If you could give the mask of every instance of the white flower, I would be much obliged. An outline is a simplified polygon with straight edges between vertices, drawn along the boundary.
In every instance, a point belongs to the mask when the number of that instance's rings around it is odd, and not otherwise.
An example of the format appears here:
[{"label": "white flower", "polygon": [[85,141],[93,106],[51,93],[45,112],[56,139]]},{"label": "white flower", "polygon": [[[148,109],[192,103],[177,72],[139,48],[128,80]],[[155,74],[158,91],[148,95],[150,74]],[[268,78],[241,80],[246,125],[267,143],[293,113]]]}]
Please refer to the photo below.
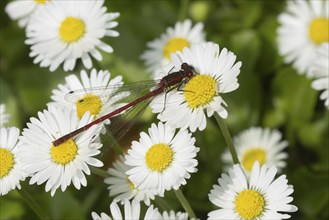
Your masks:
[{"label": "white flower", "polygon": [[257,220],[264,219],[285,219],[290,218],[290,215],[283,213],[297,211],[297,207],[293,205],[289,204],[293,199],[290,195],[293,193],[293,186],[287,184],[287,180],[285,174],[275,179],[277,169],[274,167],[268,168],[265,164],[260,168],[259,162],[255,162],[249,177],[245,174],[243,167],[239,165],[235,165],[228,171],[228,175],[224,173],[218,180],[218,185],[214,185],[209,195],[209,198],[211,202],[220,208],[207,214],[209,219],[253,219]]},{"label": "white flower", "polygon": [[0,127],[4,126],[9,120],[10,119],[10,115],[5,113],[6,106],[4,105],[6,104],[0,104]]},{"label": "white flower", "polygon": [[174,28],[172,27],[168,27],[165,34],[164,32],[161,37],[147,43],[149,49],[144,52],[141,57],[145,62],[149,71],[154,73],[154,76],[157,77],[159,72],[159,68],[170,63],[170,54],[175,52],[180,51],[185,47],[190,47],[192,44],[197,43],[204,42],[203,23],[197,23],[193,28],[191,20],[184,20],[186,21],[176,23]]},{"label": "white flower", "polygon": [[145,215],[144,218],[141,218],[140,213],[140,203],[135,202],[129,203],[131,202],[125,202],[124,207],[124,217],[122,214],[119,207],[116,202],[112,202],[110,206],[111,215],[112,217],[108,216],[107,214],[103,213],[101,213],[100,217],[97,213],[93,212],[91,214],[93,219],[96,220],[114,220],[121,219],[130,220],[134,219],[157,220],[161,219],[161,214],[159,213],[158,209],[153,207],[153,205],[149,206]]},{"label": "white flower", "polygon": [[113,168],[109,168],[108,171],[110,177],[105,178],[104,181],[105,183],[110,185],[108,188],[110,192],[110,196],[116,196],[113,201],[121,201],[122,205],[126,201],[132,199],[137,202],[143,201],[149,207],[151,198],[153,200],[156,193],[154,190],[140,190],[134,186],[134,185],[128,178],[128,176],[124,173],[129,170],[131,167],[125,164],[124,163],[124,156],[120,156],[119,160],[113,164]]},{"label": "white flower", "polygon": [[20,144],[18,143],[19,133],[19,129],[14,127],[6,128],[2,127],[0,130],[0,196],[7,194],[11,190],[16,188],[20,189],[21,187],[19,182],[25,180],[26,174],[22,169],[23,165],[21,162],[19,153]]},{"label": "white flower", "polygon": [[329,110],[329,61],[328,63],[329,57],[329,43],[325,43],[318,49],[317,53],[317,57],[313,64],[311,68],[313,74],[312,75],[317,79],[313,81],[312,86],[315,90],[325,90],[321,93],[320,98],[321,100],[325,100],[325,105]]},{"label": "white flower", "polygon": [[103,37],[110,36],[115,37],[119,35],[118,32],[111,30],[119,24],[112,20],[118,17],[120,13],[106,13],[107,8],[103,6],[104,0],[98,0],[96,1],[53,1],[43,7],[38,8],[32,15],[26,30],[27,36],[26,44],[31,45],[31,50],[30,57],[35,57],[34,63],[40,63],[40,67],[49,67],[51,71],[55,71],[63,62],[63,67],[65,71],[70,71],[74,69],[77,59],[81,58],[82,62],[87,69],[92,68],[92,63],[91,56],[99,61],[103,59],[99,49],[109,53],[113,51],[112,47],[101,40]]},{"label": "white flower", "polygon": [[297,69],[300,74],[306,73],[310,76],[311,75],[310,68],[313,62],[316,57],[315,53],[320,44],[325,42],[329,42],[329,1],[318,1],[310,0],[312,1],[300,0],[287,1],[287,11],[283,12],[278,18],[280,25],[278,29],[278,45],[280,54],[284,57],[285,63],[293,63],[293,66]]},{"label": "white flower", "polygon": [[175,130],[169,126],[165,125],[160,122],[158,125],[152,124],[148,131],[149,135],[143,132],[141,133],[139,142],[135,141],[132,142],[132,149],[128,150],[125,163],[132,167],[125,173],[129,176],[129,180],[138,188],[142,190],[146,190],[155,189],[162,196],[165,190],[175,189],[177,190],[180,186],[186,184],[186,179],[190,179],[190,173],[193,173],[197,171],[196,167],[198,163],[195,157],[200,148],[194,147],[195,140],[187,130],[179,130],[175,135]]},{"label": "white flower", "polygon": [[[255,161],[259,162],[261,166],[264,164],[268,165],[270,167],[275,166],[279,171],[286,166],[286,162],[283,160],[289,157],[287,153],[282,151],[289,145],[287,141],[282,140],[282,134],[277,130],[271,130],[267,128],[253,127],[242,132],[234,138],[234,145],[237,152],[238,158],[240,162],[244,168],[247,174],[250,174],[253,165]],[[222,160],[228,164],[232,164],[233,162],[230,154],[227,150],[223,155]]]},{"label": "white flower", "polygon": [[[66,82],[65,85],[59,84],[57,89],[53,90],[51,98],[54,102],[49,103],[49,105],[59,105],[59,106],[71,108],[77,111],[77,114],[80,119],[87,110],[92,115],[96,117],[94,119],[99,117],[116,109],[119,106],[113,102],[118,101],[114,96],[116,92],[123,84],[121,76],[118,76],[111,80],[110,79],[110,72],[102,70],[98,72],[94,69],[92,69],[89,77],[85,70],[80,71],[80,79],[74,74],[69,75],[65,79]],[[68,97],[67,98],[67,94],[71,91],[75,92]],[[110,86],[112,91],[108,91]],[[113,93],[112,97],[110,93]],[[70,100],[66,99],[70,98]]]},{"label": "white flower", "polygon": [[27,24],[29,20],[31,15],[34,13],[37,8],[49,3],[50,0],[17,0],[11,2],[7,4],[5,10],[6,12],[12,20],[19,20],[18,22],[20,27],[25,27]]},{"label": "white flower", "polygon": [[[197,74],[185,84],[187,85],[181,87],[182,92],[174,90],[158,96],[152,101],[151,106],[154,113],[158,113],[158,119],[167,123],[176,128],[189,128],[193,133],[196,129],[203,130],[206,126],[206,118],[205,111],[207,112],[207,116],[211,117],[216,111],[222,118],[226,118],[228,114],[225,108],[226,104],[221,96],[222,93],[227,93],[238,89],[237,77],[240,72],[241,61],[235,64],[236,56],[225,48],[220,51],[218,45],[210,42],[203,44],[196,44],[191,46],[191,48],[184,48],[182,52],[177,52],[171,55],[171,59],[172,63],[167,66],[167,70],[162,72],[165,73],[174,66],[173,72],[180,69],[182,63],[186,63],[193,67]],[[165,100],[165,108],[163,102]]]},{"label": "white flower", "polygon": [[46,182],[45,189],[48,193],[50,189],[52,197],[59,186],[63,192],[71,183],[79,190],[81,186],[86,186],[87,182],[84,174],[90,175],[90,170],[88,165],[99,167],[103,166],[103,163],[93,157],[100,153],[101,144],[95,141],[98,137],[102,127],[97,125],[93,126],[84,132],[74,137],[70,138],[63,143],[55,147],[52,142],[57,139],[70,132],[82,127],[92,121],[92,117],[87,113],[79,120],[74,110],[51,107],[49,109],[38,113],[38,118],[30,118],[31,123],[27,123],[28,128],[24,129],[21,139],[22,145],[21,150],[24,167],[27,173],[31,175],[30,184],[36,183],[39,185]]},{"label": "white flower", "polygon": [[188,214],[186,213],[179,212],[175,213],[174,211],[169,211],[171,212],[164,211],[162,215],[162,218],[165,220],[188,220]]}]

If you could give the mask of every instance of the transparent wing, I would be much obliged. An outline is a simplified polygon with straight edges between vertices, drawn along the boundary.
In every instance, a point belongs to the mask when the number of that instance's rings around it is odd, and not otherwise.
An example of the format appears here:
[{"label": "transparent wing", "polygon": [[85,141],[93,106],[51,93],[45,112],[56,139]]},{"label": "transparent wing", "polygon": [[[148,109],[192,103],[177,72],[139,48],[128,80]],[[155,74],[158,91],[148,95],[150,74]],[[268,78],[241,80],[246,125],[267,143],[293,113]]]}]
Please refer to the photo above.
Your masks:
[{"label": "transparent wing", "polygon": [[137,94],[140,89],[151,89],[151,88],[156,86],[159,82],[157,81],[152,80],[148,81],[141,81],[134,83],[127,84],[121,85],[114,85],[102,87],[85,88],[83,89],[71,91],[65,95],[65,100],[69,102],[74,104],[79,100],[86,96],[87,94],[91,94],[98,97],[106,99],[110,99],[114,97],[119,93],[130,92],[137,92]]},{"label": "transparent wing", "polygon": [[87,110],[93,112],[92,108],[98,108],[96,118],[102,117],[103,116],[144,95],[150,92],[152,88],[156,88],[159,82],[155,81],[140,81],[140,82],[123,85],[116,85],[104,87],[86,88],[79,90],[70,91],[65,97],[65,100],[73,105],[78,106],[82,109]]}]

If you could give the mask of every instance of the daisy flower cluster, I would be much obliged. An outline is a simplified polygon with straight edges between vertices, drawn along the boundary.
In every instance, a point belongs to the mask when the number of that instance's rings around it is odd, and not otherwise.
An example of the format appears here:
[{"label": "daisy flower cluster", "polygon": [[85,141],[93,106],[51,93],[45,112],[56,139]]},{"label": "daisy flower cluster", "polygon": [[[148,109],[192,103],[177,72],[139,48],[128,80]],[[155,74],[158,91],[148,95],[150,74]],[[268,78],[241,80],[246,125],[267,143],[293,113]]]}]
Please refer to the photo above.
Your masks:
[{"label": "daisy flower cluster", "polygon": [[[20,189],[20,182],[29,177],[29,184],[44,185],[45,190],[53,197],[58,189],[64,192],[71,186],[78,190],[87,186],[87,175],[106,164],[100,157],[103,150],[101,135],[105,131],[104,127],[111,124],[112,118],[106,118],[108,113],[131,114],[126,118],[119,118],[119,123],[125,125],[125,119],[132,117],[130,109],[141,99],[126,105],[131,95],[124,85],[122,76],[113,77],[109,71],[93,68],[93,60],[102,61],[102,52],[113,53],[113,48],[105,42],[102,38],[119,36],[118,32],[112,29],[119,25],[115,20],[120,13],[108,13],[103,0],[91,1],[74,1],[36,0],[34,1],[13,1],[6,6],[6,11],[12,19],[18,20],[20,26],[26,28],[26,44],[30,46],[30,57],[34,58],[33,62],[54,72],[61,65],[65,71],[73,71],[79,59],[87,70],[70,74],[53,90],[47,108],[38,112],[36,116],[30,118],[20,137],[18,128],[6,128],[2,126],[9,121],[9,115],[5,113],[5,105],[0,106],[1,137],[0,146],[0,194],[4,195],[14,188]],[[104,180],[109,192],[110,214],[91,212],[92,219],[189,219],[197,218],[180,190],[198,170],[198,154],[201,150],[193,132],[206,130],[208,118],[215,116],[219,121],[229,117],[228,105],[223,97],[239,88],[238,79],[242,63],[232,51],[213,42],[206,41],[202,23],[193,24],[189,19],[171,26],[158,38],[148,43],[146,50],[141,56],[154,79],[169,85],[163,92],[152,98],[154,88],[148,88],[149,102],[153,113],[157,114],[158,122],[152,123],[146,132],[140,132],[138,140],[133,141],[128,149],[108,168]],[[291,204],[294,190],[284,175],[276,176],[286,165],[288,143],[278,130],[259,127],[251,127],[234,137],[233,141],[240,164],[235,161],[228,152],[224,152],[221,159],[227,167],[209,193],[209,202],[219,209],[208,212],[208,219],[286,219],[291,217],[288,213],[297,212],[297,207]],[[320,96],[328,107],[328,63],[323,65],[323,59],[328,59],[328,36],[321,32],[323,25],[328,23],[328,12],[322,8],[323,4],[303,1],[291,1],[288,5],[288,11],[279,16],[279,50],[287,63],[292,63],[301,72],[310,72],[316,79],[312,85],[314,89],[324,90]],[[154,204],[155,197],[164,197],[169,190],[175,192],[186,212],[177,212],[173,210],[160,211]],[[174,80],[179,79],[177,85],[163,79],[169,74],[173,74]],[[291,38],[297,35],[301,39],[290,43]],[[301,19],[300,8],[307,16]],[[306,54],[299,51],[302,46],[306,48]],[[145,203],[147,207],[145,214],[142,207]],[[138,108],[138,114],[144,112]],[[309,5],[313,10],[306,10]],[[220,125],[224,136],[227,136]]]},{"label": "daisy flower cluster", "polygon": [[[95,158],[100,152],[102,145],[99,138],[103,125],[95,125],[79,135],[70,135],[56,147],[53,142],[66,134],[81,128],[101,116],[105,110],[119,107],[115,103],[118,98],[111,96],[113,103],[102,97],[108,86],[119,89],[123,84],[121,75],[110,80],[110,72],[91,69],[90,77],[85,70],[81,70],[80,79],[74,74],[67,76],[65,84],[58,85],[58,89],[53,90],[52,102],[48,103],[48,108],[37,113],[37,117],[32,117],[19,138],[18,128],[3,128],[4,124],[8,122],[9,115],[5,113],[5,106],[1,103],[1,196],[16,187],[20,188],[19,182],[29,175],[31,184],[40,184],[45,183],[45,190],[50,191],[53,196],[59,187],[63,191],[72,184],[78,189],[88,184],[85,176],[90,174],[90,166],[99,167],[103,166],[103,162]],[[62,65],[65,71],[73,70],[77,62],[80,58],[85,68],[90,69],[92,65],[92,57],[99,61],[103,59],[100,50],[111,53],[114,49],[102,39],[106,37],[115,37],[119,35],[114,29],[118,24],[115,20],[120,13],[108,13],[103,0],[93,1],[76,1],[28,0],[26,1],[13,1],[6,5],[5,10],[11,18],[18,21],[20,26],[25,28],[27,39],[26,44],[31,45],[30,57],[35,57],[34,63],[40,63],[40,67],[48,67],[52,72]],[[104,88],[102,90],[91,92],[90,87]],[[66,94],[73,90],[78,91],[65,98]]]}]

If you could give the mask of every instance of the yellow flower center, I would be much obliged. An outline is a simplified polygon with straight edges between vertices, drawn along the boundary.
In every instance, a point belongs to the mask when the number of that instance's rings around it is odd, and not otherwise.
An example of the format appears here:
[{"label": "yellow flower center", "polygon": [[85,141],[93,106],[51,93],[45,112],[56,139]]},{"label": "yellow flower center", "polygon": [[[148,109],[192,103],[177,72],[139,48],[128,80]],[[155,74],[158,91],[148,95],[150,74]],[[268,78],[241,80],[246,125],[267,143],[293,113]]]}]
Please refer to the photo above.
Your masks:
[{"label": "yellow flower center", "polygon": [[254,162],[257,161],[261,164],[259,165],[261,166],[265,163],[266,159],[266,153],[263,149],[259,148],[253,148],[245,152],[242,158],[242,164],[245,169],[247,172],[251,172]]},{"label": "yellow flower center", "polygon": [[1,148],[0,149],[0,178],[2,178],[7,175],[8,175],[11,169],[13,168],[14,164],[14,158],[12,154],[9,150]]},{"label": "yellow flower center", "polygon": [[309,36],[314,43],[316,44],[320,44],[325,42],[329,42],[329,19],[324,17],[320,17],[315,19],[310,23],[309,30]]},{"label": "yellow flower center", "polygon": [[196,76],[189,80],[184,89],[184,95],[187,102],[190,108],[197,108],[197,107],[205,105],[212,101],[214,97],[216,94],[216,82],[211,76],[205,75],[196,75]]},{"label": "yellow flower center", "polygon": [[86,111],[89,111],[91,115],[98,115],[102,107],[102,103],[101,99],[97,96],[91,94],[87,94],[76,102],[77,112],[78,118],[79,116],[80,120]]},{"label": "yellow flower center", "polygon": [[149,169],[153,170],[151,171],[161,172],[168,168],[171,164],[173,160],[173,157],[174,153],[170,147],[166,144],[155,144],[148,150],[145,157],[146,163]]},{"label": "yellow flower center", "polygon": [[52,146],[51,148],[51,152],[52,160],[58,164],[63,165],[67,164],[73,160],[74,160],[77,154],[78,149],[76,144],[75,143],[71,138],[63,143],[55,147],[56,146]]},{"label": "yellow flower center", "polygon": [[62,40],[68,43],[71,43],[77,41],[84,35],[85,31],[85,25],[83,21],[81,19],[73,17],[68,17],[64,20],[63,20],[59,29],[59,33]]},{"label": "yellow flower center", "polygon": [[38,4],[45,4],[47,0],[33,0]]},{"label": "yellow flower center", "polygon": [[189,47],[190,45],[186,38],[176,37],[174,37],[167,41],[167,42],[163,49],[163,55],[168,59],[170,59],[170,54],[175,52],[178,51],[183,51],[181,50],[185,47]]},{"label": "yellow flower center", "polygon": [[265,206],[265,201],[263,196],[258,192],[254,190],[250,190],[248,189],[243,191],[242,191],[236,196],[235,201],[235,210],[237,211],[241,218],[248,220],[250,220],[255,219],[255,218],[260,216],[264,210]]}]

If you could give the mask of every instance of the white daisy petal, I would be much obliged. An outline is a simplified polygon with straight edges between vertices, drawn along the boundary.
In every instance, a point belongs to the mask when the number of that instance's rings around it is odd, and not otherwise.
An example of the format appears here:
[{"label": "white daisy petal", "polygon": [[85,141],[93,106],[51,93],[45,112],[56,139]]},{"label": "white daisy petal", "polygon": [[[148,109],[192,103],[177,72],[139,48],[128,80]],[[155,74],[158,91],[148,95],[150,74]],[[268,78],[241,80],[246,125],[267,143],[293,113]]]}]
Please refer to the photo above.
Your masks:
[{"label": "white daisy petal", "polygon": [[124,213],[121,213],[121,211],[117,203],[116,202],[112,202],[110,206],[110,209],[111,215],[109,216],[103,212],[100,217],[99,215],[98,215],[94,212],[91,213],[93,219],[96,220],[103,219],[101,220],[113,219],[118,220],[127,219],[135,219],[154,220],[158,220],[162,217],[157,208],[155,209],[154,210],[153,205],[149,206],[149,207],[146,211],[144,218],[141,218],[140,214],[141,210],[141,207],[139,202],[125,202],[124,205]]},{"label": "white daisy petal", "polygon": [[317,56],[313,63],[311,67],[311,72],[315,79],[312,84],[312,88],[316,90],[322,91],[320,95],[320,99],[325,101],[324,105],[325,105],[328,110],[329,110],[329,61],[328,63],[329,55],[329,43],[325,43],[321,45],[321,46],[317,51],[316,56]]},{"label": "white daisy petal", "polygon": [[[9,121],[10,117],[10,115],[5,113],[6,105],[4,104],[0,104],[0,127],[2,127]],[[4,138],[3,140],[5,140]]]},{"label": "white daisy petal", "polygon": [[25,1],[17,0],[11,2],[6,5],[5,10],[9,17],[14,20],[18,20],[19,26],[21,27],[25,27],[29,21],[32,14],[34,14],[37,8],[42,7],[44,7],[44,5],[49,4],[49,0],[37,0],[39,1],[33,0],[27,0]]},{"label": "white daisy petal", "polygon": [[188,214],[186,213],[179,212],[175,213],[174,211],[169,211],[171,212],[164,211],[162,215],[162,218],[165,220],[188,220]]}]

